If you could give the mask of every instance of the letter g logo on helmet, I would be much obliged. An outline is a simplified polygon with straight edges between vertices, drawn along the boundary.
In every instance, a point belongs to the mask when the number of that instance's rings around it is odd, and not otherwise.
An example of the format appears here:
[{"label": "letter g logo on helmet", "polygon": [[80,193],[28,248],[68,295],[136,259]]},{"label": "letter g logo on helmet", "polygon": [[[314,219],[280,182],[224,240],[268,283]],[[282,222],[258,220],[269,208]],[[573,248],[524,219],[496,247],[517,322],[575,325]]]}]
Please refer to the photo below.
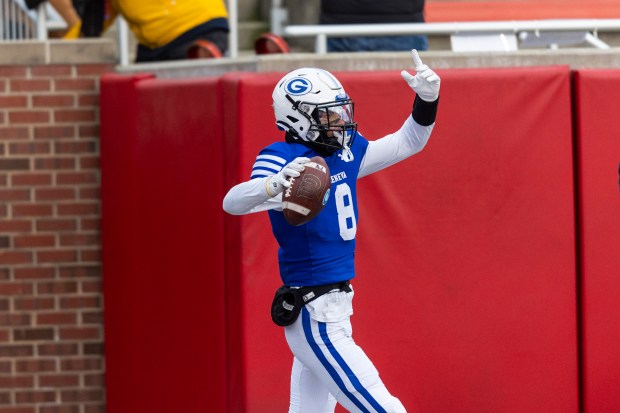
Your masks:
[{"label": "letter g logo on helmet", "polygon": [[312,84],[308,79],[297,77],[290,80],[286,83],[284,87],[287,93],[291,95],[296,95],[294,96],[303,95],[309,93],[312,89]]}]

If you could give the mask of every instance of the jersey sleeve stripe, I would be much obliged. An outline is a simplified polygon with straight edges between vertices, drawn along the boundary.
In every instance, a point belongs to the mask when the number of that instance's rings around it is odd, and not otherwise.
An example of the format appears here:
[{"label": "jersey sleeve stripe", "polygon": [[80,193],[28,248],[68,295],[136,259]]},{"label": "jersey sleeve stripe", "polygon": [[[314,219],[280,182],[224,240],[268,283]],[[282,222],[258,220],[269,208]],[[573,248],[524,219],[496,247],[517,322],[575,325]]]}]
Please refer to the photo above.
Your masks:
[{"label": "jersey sleeve stripe", "polygon": [[272,162],[258,161],[258,160],[253,164],[253,169],[267,169],[275,171],[273,172],[277,172],[282,169],[283,165],[274,163]]},{"label": "jersey sleeve stripe", "polygon": [[[263,155],[258,157],[255,163],[254,163],[251,175],[251,179],[258,177],[262,177],[274,175],[278,172],[283,168],[282,164],[266,160],[259,160],[259,158],[266,159],[264,158],[268,156],[271,158],[278,158],[273,156],[268,155]],[[282,159],[281,157],[277,159]],[[284,163],[285,161],[281,162]]]},{"label": "jersey sleeve stripe", "polygon": [[271,161],[272,161],[281,165],[282,167],[286,163],[286,159],[283,158],[278,156],[265,154],[264,154],[257,156],[256,161],[262,160]]},{"label": "jersey sleeve stripe", "polygon": [[266,170],[257,169],[252,171],[251,178],[252,179],[260,177],[265,177],[274,175],[274,173]]}]

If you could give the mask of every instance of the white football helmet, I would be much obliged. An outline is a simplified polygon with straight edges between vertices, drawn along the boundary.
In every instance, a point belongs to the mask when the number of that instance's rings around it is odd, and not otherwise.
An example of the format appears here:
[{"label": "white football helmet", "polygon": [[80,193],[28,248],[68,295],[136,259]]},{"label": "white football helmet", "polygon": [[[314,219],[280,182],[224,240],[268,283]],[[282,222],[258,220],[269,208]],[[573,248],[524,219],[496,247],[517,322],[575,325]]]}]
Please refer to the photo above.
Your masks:
[{"label": "white football helmet", "polygon": [[317,68],[302,68],[293,71],[284,76],[277,84],[272,94],[276,125],[287,132],[294,138],[303,140],[331,153],[345,147],[350,147],[356,134],[357,125],[354,121],[354,103],[345,92],[340,82],[330,72]]}]

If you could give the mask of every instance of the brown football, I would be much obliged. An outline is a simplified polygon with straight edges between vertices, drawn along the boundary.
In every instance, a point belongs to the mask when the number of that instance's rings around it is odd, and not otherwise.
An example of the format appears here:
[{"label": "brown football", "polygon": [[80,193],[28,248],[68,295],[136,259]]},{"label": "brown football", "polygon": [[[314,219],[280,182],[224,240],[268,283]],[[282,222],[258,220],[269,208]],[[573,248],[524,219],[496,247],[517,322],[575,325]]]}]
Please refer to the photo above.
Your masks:
[{"label": "brown football", "polygon": [[305,224],[315,217],[324,207],[330,195],[331,179],[329,169],[323,157],[315,156],[309,162],[305,164],[305,168],[298,177],[289,179],[291,186],[283,194],[282,205],[284,216],[287,222],[292,225],[297,226]]}]

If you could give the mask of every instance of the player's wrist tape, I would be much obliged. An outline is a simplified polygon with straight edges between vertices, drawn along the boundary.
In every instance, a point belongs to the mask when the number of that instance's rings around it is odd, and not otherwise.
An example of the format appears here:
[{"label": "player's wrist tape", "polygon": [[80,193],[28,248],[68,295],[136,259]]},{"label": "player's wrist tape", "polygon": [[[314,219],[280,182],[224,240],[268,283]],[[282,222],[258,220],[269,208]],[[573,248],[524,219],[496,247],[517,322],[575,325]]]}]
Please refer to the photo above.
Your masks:
[{"label": "player's wrist tape", "polygon": [[415,121],[419,124],[423,126],[429,126],[435,122],[438,105],[439,97],[434,101],[430,102],[425,101],[416,95],[412,111],[412,116]]},{"label": "player's wrist tape", "polygon": [[273,198],[274,197],[279,194],[278,189],[278,184],[275,178],[275,176],[270,176],[272,177],[267,177],[265,180],[265,190],[268,196]]}]

